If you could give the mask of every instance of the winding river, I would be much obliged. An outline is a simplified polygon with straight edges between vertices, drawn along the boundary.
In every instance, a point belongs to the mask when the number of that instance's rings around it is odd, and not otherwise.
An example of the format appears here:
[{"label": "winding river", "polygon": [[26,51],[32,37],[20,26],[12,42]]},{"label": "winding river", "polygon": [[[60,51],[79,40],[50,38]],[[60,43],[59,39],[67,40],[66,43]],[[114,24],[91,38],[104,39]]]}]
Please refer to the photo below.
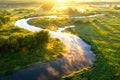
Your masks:
[{"label": "winding river", "polygon": [[[4,76],[0,77],[0,80],[61,80],[61,77],[64,75],[66,75],[76,71],[84,68],[85,67],[90,66],[93,62],[95,58],[95,56],[91,50],[91,46],[86,43],[80,38],[74,35],[66,33],[61,32],[67,28],[72,27],[76,27],[73,25],[70,26],[65,26],[65,28],[59,28],[57,32],[51,31],[49,31],[50,34],[52,38],[58,38],[64,43],[68,50],[68,51],[64,56],[57,59],[58,60],[53,60],[46,63],[36,63],[29,67],[18,71],[10,75],[6,76]],[[31,19],[34,19],[35,17],[34,18],[22,19],[16,21],[15,25],[21,28],[23,28],[31,31],[34,32],[39,31],[44,29],[40,28],[39,28],[28,24],[27,21]],[[101,16],[98,14],[94,15],[86,16],[70,17],[73,18],[81,18],[92,17]],[[41,17],[55,18],[58,16],[43,16]]]}]

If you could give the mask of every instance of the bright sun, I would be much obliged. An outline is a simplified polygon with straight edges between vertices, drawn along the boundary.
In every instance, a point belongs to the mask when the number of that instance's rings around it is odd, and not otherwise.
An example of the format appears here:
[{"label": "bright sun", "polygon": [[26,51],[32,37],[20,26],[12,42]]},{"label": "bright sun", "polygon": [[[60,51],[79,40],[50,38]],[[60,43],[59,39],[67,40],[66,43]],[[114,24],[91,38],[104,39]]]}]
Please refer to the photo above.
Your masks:
[{"label": "bright sun", "polygon": [[56,0],[60,3],[63,3],[65,1],[63,0]]}]

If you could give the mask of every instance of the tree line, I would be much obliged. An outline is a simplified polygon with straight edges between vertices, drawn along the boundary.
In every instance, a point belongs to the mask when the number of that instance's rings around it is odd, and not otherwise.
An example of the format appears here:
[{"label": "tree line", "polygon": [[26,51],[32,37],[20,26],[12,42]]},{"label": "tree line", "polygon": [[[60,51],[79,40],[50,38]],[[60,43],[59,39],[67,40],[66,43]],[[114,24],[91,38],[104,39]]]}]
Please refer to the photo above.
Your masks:
[{"label": "tree line", "polygon": [[41,32],[31,33],[26,34],[22,33],[15,33],[9,36],[1,36],[0,39],[0,52],[1,54],[5,54],[5,52],[11,53],[12,52],[16,52],[29,50],[36,47],[36,45],[37,47],[39,43],[40,45],[48,41],[50,37],[49,32],[47,31],[39,31]]}]

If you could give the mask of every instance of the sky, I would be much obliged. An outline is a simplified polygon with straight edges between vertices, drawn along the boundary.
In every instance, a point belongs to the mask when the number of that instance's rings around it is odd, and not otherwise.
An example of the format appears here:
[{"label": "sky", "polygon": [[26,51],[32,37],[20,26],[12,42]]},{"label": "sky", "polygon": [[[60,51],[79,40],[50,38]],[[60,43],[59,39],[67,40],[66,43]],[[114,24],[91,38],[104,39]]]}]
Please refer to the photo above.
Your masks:
[{"label": "sky", "polygon": [[[120,2],[120,0],[63,0],[66,1],[70,1],[83,2]],[[3,0],[6,1],[58,1],[56,0]],[[4,1],[2,0],[0,0],[0,1]]]}]

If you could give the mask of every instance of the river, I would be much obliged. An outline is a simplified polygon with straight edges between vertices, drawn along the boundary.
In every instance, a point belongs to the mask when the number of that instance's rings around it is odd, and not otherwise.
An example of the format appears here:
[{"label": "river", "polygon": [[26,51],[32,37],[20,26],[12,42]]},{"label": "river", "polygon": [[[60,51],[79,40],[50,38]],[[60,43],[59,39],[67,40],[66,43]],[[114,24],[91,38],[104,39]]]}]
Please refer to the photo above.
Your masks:
[{"label": "river", "polygon": [[[76,71],[80,70],[93,64],[93,62],[95,59],[95,55],[91,50],[91,46],[83,41],[82,39],[72,34],[66,33],[61,32],[67,28],[72,27],[76,27],[73,25],[70,26],[66,26],[63,28],[59,28],[57,32],[51,31],[49,29],[49,32],[52,38],[57,38],[61,40],[65,45],[68,50],[68,51],[64,56],[59,58],[55,60],[50,61],[46,63],[36,63],[26,68],[13,73],[9,75],[0,77],[0,80],[61,80],[61,77],[64,75],[66,75]],[[39,31],[44,29],[33,26],[28,24],[27,21],[31,19],[37,18],[39,17],[32,17],[34,18],[21,19],[16,21],[15,25],[21,28],[23,28],[33,32]],[[101,16],[97,14],[95,15],[86,16],[70,17],[73,18],[81,18],[92,17]],[[57,18],[57,16],[41,16],[42,18],[44,17],[53,18]]]}]

